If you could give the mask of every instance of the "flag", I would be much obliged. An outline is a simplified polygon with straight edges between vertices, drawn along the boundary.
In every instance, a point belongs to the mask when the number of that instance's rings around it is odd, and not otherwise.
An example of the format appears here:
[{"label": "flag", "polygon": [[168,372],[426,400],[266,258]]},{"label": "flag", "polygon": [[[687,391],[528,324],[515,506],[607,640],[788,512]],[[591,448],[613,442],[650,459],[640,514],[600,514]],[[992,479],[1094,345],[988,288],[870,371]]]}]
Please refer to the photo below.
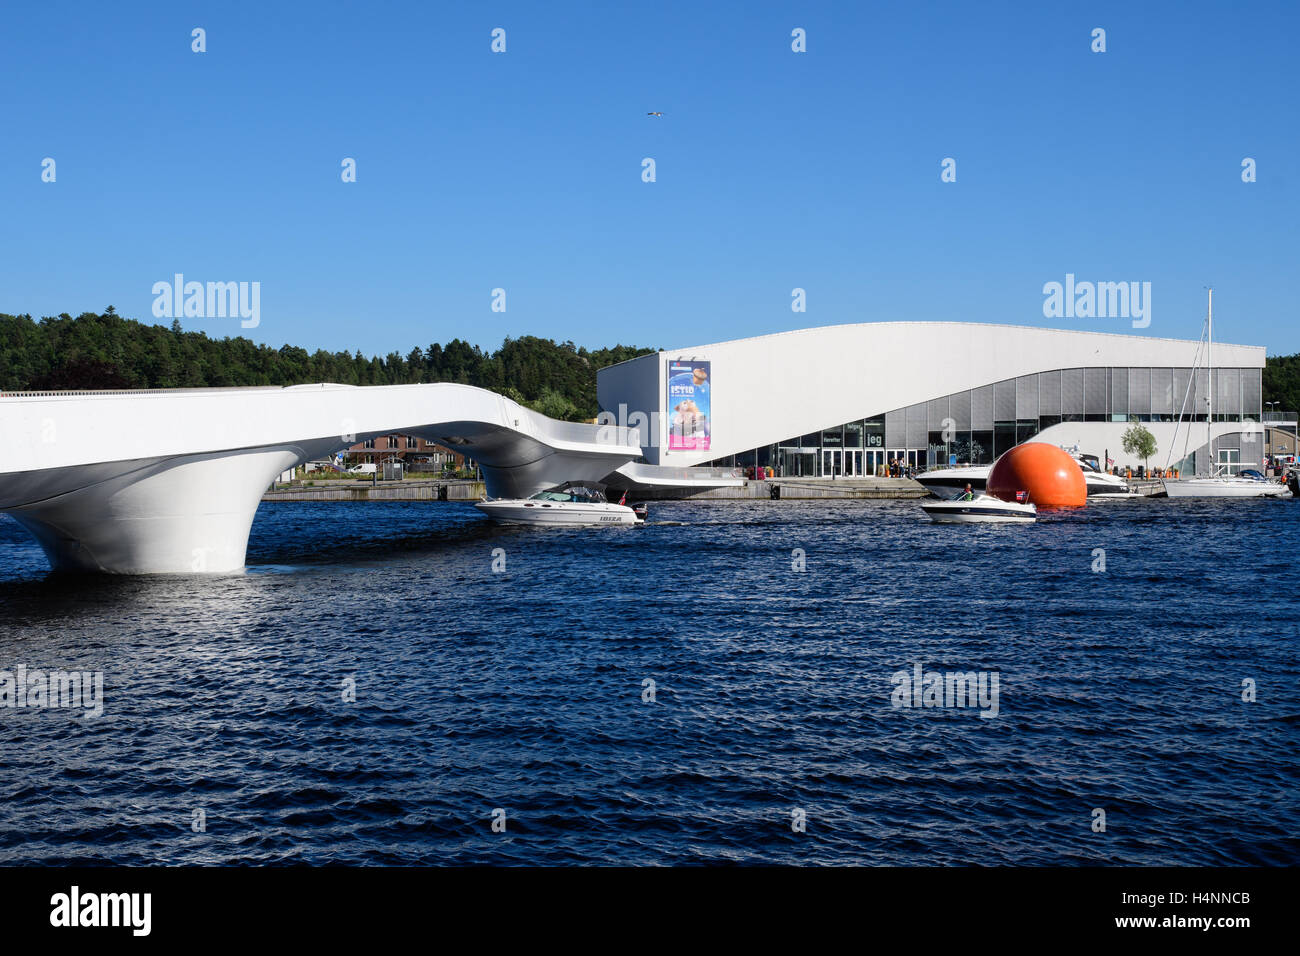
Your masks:
[{"label": "flag", "polygon": [[1025,503],[1028,499],[1029,495],[1027,491],[1017,491],[1015,496],[1017,503]]},{"label": "flag", "polygon": [[619,505],[621,506],[626,505],[627,495],[625,490],[620,498]]},{"label": "flag", "polygon": [[1113,458],[1107,457],[1107,467],[1114,467],[1115,461]]}]

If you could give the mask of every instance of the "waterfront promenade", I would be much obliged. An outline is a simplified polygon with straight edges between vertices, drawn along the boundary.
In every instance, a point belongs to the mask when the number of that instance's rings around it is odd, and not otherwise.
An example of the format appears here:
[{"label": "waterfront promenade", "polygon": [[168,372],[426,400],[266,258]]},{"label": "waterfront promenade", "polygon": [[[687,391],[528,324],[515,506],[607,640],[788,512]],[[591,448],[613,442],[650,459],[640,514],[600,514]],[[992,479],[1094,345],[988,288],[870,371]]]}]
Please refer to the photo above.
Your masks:
[{"label": "waterfront promenade", "polygon": [[[629,500],[691,500],[695,501],[761,499],[801,500],[818,499],[912,499],[925,497],[928,493],[918,482],[903,478],[864,477],[847,479],[787,478],[745,481],[742,486],[693,491],[678,489],[629,493]],[[312,483],[297,480],[277,486],[263,494],[262,501],[476,501],[485,494],[483,482],[471,480],[408,479],[371,482],[368,478],[355,480],[334,479]],[[1136,492],[1148,497],[1163,494],[1161,482],[1132,479],[1130,484]]]},{"label": "waterfront promenade", "polygon": [[[770,499],[919,498],[928,494],[920,484],[909,479],[865,477],[833,480],[792,478],[788,479],[748,480],[739,486],[698,490],[682,489],[665,489],[629,492],[629,500],[715,500]],[[333,479],[311,484],[309,479],[278,485],[264,494],[262,501],[405,501],[428,500],[477,501],[484,493],[484,483],[470,480],[407,479],[383,481]]]}]

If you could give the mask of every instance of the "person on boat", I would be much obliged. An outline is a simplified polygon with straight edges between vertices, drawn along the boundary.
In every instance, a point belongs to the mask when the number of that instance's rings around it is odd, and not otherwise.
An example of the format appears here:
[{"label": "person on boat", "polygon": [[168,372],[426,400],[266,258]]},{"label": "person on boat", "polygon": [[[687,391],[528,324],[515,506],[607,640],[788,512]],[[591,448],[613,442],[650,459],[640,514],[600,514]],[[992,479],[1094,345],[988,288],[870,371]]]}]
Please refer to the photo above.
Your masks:
[{"label": "person on boat", "polygon": [[972,487],[968,482],[964,488],[963,493],[959,496],[958,500],[966,501],[970,501],[974,499]]}]

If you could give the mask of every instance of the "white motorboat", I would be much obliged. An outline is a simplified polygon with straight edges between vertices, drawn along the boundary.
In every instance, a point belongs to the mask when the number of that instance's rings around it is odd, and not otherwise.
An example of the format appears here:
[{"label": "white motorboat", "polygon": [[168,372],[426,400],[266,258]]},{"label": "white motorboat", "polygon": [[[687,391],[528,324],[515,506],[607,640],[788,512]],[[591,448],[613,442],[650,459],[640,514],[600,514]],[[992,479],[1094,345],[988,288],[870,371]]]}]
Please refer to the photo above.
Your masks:
[{"label": "white motorboat", "polygon": [[[974,491],[984,490],[992,465],[948,468],[928,471],[917,476],[915,480],[940,497],[951,490],[963,490],[968,483]],[[1083,471],[1088,497],[1138,497],[1122,477],[1102,471],[1097,457],[1066,449]]]},{"label": "white motorboat", "polygon": [[475,504],[478,509],[495,521],[505,524],[519,524],[535,526],[561,527],[633,526],[644,520],[644,511],[640,517],[635,509],[625,505],[608,502],[600,489],[582,485],[573,485],[540,492],[526,499],[486,499]]},{"label": "white motorboat", "polygon": [[1127,498],[1142,497],[1129,486],[1124,478],[1104,471],[1100,466],[1099,460],[1096,456],[1070,451],[1071,456],[1080,467],[1083,473],[1089,498]]},{"label": "white motorboat", "polygon": [[942,496],[953,491],[959,491],[969,484],[974,491],[983,491],[992,465],[942,468],[927,471],[918,475],[913,479],[937,495]]},{"label": "white motorboat", "polygon": [[968,496],[962,495],[954,499],[922,502],[920,507],[936,523],[1023,523],[1036,521],[1037,507],[1031,503],[1009,502],[989,495],[979,494]]}]

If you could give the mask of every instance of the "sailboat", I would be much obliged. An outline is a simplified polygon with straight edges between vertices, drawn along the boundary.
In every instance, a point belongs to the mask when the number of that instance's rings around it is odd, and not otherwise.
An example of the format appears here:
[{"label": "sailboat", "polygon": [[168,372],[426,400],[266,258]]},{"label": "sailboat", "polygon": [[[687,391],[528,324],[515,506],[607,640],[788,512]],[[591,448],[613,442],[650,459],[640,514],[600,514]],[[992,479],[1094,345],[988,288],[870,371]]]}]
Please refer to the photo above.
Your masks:
[{"label": "sailboat", "polygon": [[[1225,465],[1218,465],[1215,474],[1200,476],[1200,457],[1198,453],[1198,476],[1187,479],[1164,479],[1163,487],[1170,498],[1245,498],[1278,497],[1288,492],[1286,486],[1263,479],[1229,474]],[[1210,456],[1213,446],[1212,430],[1213,416],[1213,395],[1214,389],[1212,351],[1212,288],[1208,294],[1206,329],[1206,366],[1210,370],[1206,417],[1207,431],[1206,457]],[[1189,391],[1195,385],[1196,371],[1194,367]]]}]

